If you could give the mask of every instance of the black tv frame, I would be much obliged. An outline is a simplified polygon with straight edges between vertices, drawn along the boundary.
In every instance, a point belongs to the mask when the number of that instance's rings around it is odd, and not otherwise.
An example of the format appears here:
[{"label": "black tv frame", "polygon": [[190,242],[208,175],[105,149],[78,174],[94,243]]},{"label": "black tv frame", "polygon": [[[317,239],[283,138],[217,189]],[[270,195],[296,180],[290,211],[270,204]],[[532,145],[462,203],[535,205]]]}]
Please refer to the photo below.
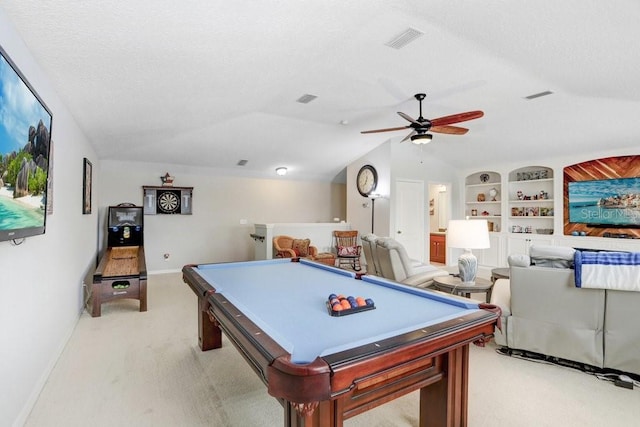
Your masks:
[{"label": "black tv frame", "polygon": [[[51,152],[51,142],[53,115],[47,105],[38,94],[28,80],[13,61],[4,49],[0,44],[0,54],[15,74],[32,94],[35,100],[39,103],[49,116],[49,122],[45,124],[48,131],[48,138],[46,150],[46,160],[47,164],[46,168],[47,180],[47,184],[51,176],[50,171],[51,164],[50,160]],[[43,218],[42,225],[26,227],[0,229],[0,241],[16,241],[25,238],[44,234],[46,230],[47,210],[46,202],[50,185],[45,185],[43,197],[45,201],[43,208]],[[12,153],[0,153],[3,157]],[[38,123],[34,123],[33,126],[37,127]]]}]

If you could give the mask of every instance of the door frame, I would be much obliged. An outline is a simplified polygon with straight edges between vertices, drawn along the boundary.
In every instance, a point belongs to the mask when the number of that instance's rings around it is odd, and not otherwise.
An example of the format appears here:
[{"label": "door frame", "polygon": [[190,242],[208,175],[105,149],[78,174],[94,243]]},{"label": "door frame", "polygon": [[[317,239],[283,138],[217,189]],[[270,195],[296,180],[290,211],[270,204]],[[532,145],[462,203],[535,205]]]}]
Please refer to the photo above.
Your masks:
[{"label": "door frame", "polygon": [[[410,257],[425,262],[425,253],[428,254],[428,248],[426,253],[425,251],[426,240],[425,227],[425,211],[429,208],[424,204],[425,194],[425,184],[423,180],[419,180],[404,178],[398,178],[394,180],[394,192],[396,196],[394,199],[394,238],[404,245]],[[422,208],[420,211],[418,221],[420,229],[415,231],[419,236],[419,240],[417,243],[419,247],[417,254],[410,252],[412,248],[403,243],[402,239],[398,239],[400,232],[399,218],[401,217],[401,211],[400,200],[398,188],[398,183],[404,183],[418,185],[420,186],[419,196],[421,200],[418,200],[419,204]]]}]

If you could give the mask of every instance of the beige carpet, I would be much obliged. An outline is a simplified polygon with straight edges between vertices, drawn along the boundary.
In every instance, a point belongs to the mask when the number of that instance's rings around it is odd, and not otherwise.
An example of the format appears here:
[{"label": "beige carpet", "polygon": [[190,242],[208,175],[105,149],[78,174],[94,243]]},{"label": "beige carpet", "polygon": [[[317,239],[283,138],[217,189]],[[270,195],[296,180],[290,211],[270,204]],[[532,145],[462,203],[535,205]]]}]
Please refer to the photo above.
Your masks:
[{"label": "beige carpet", "polygon": [[[27,426],[214,426],[280,426],[283,422],[283,410],[276,400],[267,395],[266,388],[235,349],[225,340],[223,349],[201,352],[197,345],[196,297],[177,273],[150,276],[148,288],[148,312],[138,313],[138,301],[124,300],[103,304],[101,318],[93,318],[84,313],[27,421]],[[575,370],[497,355],[493,346],[482,348],[472,346],[470,388],[469,423],[470,427],[531,426],[595,427],[640,425],[640,389],[630,391]],[[414,393],[346,421],[345,426],[418,426],[418,395]]]}]

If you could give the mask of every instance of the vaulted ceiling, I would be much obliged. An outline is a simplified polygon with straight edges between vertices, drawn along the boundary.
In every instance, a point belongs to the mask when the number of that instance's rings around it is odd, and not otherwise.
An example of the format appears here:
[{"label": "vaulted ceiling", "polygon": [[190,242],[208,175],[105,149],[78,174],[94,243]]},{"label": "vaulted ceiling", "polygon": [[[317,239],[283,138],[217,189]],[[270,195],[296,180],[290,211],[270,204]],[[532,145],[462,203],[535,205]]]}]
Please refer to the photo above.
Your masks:
[{"label": "vaulted ceiling", "polygon": [[[362,130],[408,125],[396,112],[419,116],[414,93],[425,92],[424,117],[433,118],[471,110],[484,110],[485,117],[459,125],[471,130],[464,136],[436,134],[421,152],[464,168],[497,160],[541,162],[551,157],[611,148],[637,153],[640,140],[637,118],[640,113],[640,3],[630,0],[609,3],[593,0],[538,0],[508,2],[503,0],[326,0],[322,1],[114,0],[0,0],[1,6],[102,159],[153,162],[217,168],[250,175],[273,177],[276,166],[288,166],[292,178],[332,180],[351,162],[388,140],[399,144],[409,131],[361,135]],[[420,36],[399,49],[386,45],[408,29],[417,30]],[[306,104],[296,101],[306,93],[318,97]],[[525,97],[546,91],[553,94],[529,100]],[[419,149],[404,141],[407,150]],[[236,165],[241,159],[248,160],[245,166]]]}]

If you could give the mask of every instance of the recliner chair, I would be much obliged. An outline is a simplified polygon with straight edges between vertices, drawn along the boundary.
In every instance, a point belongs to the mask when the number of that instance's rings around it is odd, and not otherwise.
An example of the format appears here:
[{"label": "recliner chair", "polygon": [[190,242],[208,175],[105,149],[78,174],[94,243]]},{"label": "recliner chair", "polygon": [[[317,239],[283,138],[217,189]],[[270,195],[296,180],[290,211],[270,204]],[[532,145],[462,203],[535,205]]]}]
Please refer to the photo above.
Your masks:
[{"label": "recliner chair", "polygon": [[373,275],[382,276],[381,272],[377,258],[376,251],[376,243],[378,236],[372,233],[361,236],[362,245],[362,249],[364,254],[366,264],[366,268],[367,274]]},{"label": "recliner chair", "polygon": [[392,238],[385,237],[376,239],[376,247],[375,252],[377,256],[379,268],[378,274],[385,278],[409,285],[424,288],[431,286],[435,277],[450,275],[447,271],[439,269],[429,264],[417,264],[412,260],[409,257],[404,246]]}]

